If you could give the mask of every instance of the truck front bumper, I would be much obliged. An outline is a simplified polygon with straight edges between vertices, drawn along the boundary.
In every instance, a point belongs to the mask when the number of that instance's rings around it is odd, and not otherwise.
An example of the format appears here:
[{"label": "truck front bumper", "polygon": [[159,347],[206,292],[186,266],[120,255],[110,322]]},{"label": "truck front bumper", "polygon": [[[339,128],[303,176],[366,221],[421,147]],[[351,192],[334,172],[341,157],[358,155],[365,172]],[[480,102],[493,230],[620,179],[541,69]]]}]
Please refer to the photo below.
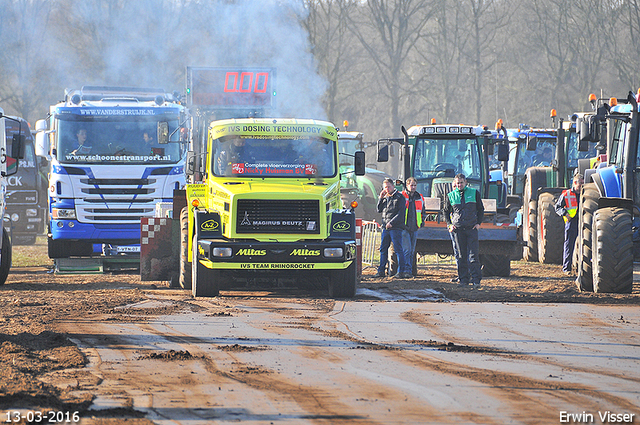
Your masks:
[{"label": "truck front bumper", "polygon": [[280,243],[237,241],[232,241],[221,239],[202,239],[198,241],[198,258],[205,267],[216,269],[241,270],[267,270],[278,271],[343,269],[351,265],[356,258],[356,240],[316,241],[305,241]]}]

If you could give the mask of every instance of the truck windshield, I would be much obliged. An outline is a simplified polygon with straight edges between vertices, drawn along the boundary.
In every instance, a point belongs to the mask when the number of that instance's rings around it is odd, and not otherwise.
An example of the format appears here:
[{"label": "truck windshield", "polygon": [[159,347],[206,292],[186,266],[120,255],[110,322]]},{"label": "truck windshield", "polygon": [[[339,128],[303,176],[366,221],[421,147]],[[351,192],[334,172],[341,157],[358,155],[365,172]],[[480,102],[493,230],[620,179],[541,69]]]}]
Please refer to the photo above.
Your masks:
[{"label": "truck windshield", "polygon": [[442,179],[450,182],[456,174],[463,173],[469,182],[470,186],[478,187],[482,174],[482,165],[480,161],[479,145],[477,139],[473,138],[446,138],[440,139],[420,138],[416,139],[415,151],[414,176],[418,181],[418,189],[424,196],[432,196],[432,185],[435,179]]},{"label": "truck windshield", "polygon": [[517,175],[524,175],[526,170],[531,167],[550,166],[552,161],[555,159],[556,138],[538,138],[535,150],[530,151],[526,149],[526,143],[518,143],[517,164]]},{"label": "truck windshield", "polygon": [[416,143],[414,177],[419,178],[452,177],[459,173],[463,173],[469,179],[481,179],[481,172],[480,155],[478,149],[478,144],[475,138],[468,139],[418,139]]},{"label": "truck windshield", "polygon": [[240,136],[226,136],[213,141],[212,169],[216,176],[277,177],[292,177],[296,178],[315,177],[331,177],[336,175],[335,152],[335,142],[324,138],[256,138]]},{"label": "truck windshield", "polygon": [[[56,156],[60,163],[123,164],[159,164],[176,163],[180,160],[182,152],[180,143],[158,144],[156,139],[157,133],[157,122],[162,121],[168,122],[170,135],[179,124],[178,119],[169,119],[157,115],[149,117],[114,117],[95,119],[82,119],[72,116],[59,116],[56,137]],[[176,131],[171,138],[171,142],[178,142],[180,132]]]},{"label": "truck windshield", "polygon": [[578,151],[578,134],[575,132],[570,132],[569,137],[567,152],[568,158],[567,165],[570,170],[577,168],[579,159],[584,159],[596,157],[597,153],[595,146],[598,144],[595,142],[589,142],[589,147],[588,151]]}]

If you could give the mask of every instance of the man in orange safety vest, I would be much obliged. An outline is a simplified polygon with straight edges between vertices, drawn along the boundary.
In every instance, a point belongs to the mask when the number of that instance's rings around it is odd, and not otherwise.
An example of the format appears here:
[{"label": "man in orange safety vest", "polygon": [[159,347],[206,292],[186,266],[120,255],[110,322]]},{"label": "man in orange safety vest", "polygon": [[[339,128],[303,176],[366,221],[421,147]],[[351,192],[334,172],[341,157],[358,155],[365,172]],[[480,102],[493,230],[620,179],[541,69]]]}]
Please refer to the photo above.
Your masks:
[{"label": "man in orange safety vest", "polygon": [[415,250],[417,238],[417,230],[422,227],[425,216],[425,206],[424,197],[417,190],[417,180],[413,177],[409,177],[404,184],[406,188],[402,193],[405,199],[405,229],[402,236],[402,245],[404,249],[405,270],[407,271],[407,277],[413,277],[417,276],[417,267],[415,267]]},{"label": "man in orange safety vest", "polygon": [[584,180],[582,174],[576,174],[573,178],[572,187],[563,191],[561,195],[555,203],[555,210],[558,215],[563,217],[565,224],[563,258],[563,272],[567,275],[572,275],[572,259],[575,242],[578,234],[578,217],[577,215],[580,197],[580,193]]}]

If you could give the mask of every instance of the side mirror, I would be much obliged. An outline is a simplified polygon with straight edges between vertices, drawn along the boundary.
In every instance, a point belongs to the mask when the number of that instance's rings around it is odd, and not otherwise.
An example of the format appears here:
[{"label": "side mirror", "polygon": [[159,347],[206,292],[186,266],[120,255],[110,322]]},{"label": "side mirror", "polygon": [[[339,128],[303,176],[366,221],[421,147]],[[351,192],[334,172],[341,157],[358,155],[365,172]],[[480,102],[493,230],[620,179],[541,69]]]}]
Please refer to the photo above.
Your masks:
[{"label": "side mirror", "polygon": [[157,127],[157,139],[159,144],[167,144],[169,140],[169,132],[168,123],[166,122],[158,122]]},{"label": "side mirror", "polygon": [[12,140],[12,157],[16,159],[24,159],[25,143],[25,136],[21,134],[14,134]]},{"label": "side mirror", "polygon": [[386,145],[382,147],[381,148],[378,144],[378,153],[377,162],[388,162],[389,158],[389,145]]},{"label": "side mirror", "polygon": [[509,157],[509,147],[506,143],[501,143],[497,145],[497,157],[498,161],[508,161]]},{"label": "side mirror", "polygon": [[493,156],[494,152],[494,144],[489,142],[487,139],[485,147],[486,146],[487,155],[489,156]]},{"label": "side mirror", "polygon": [[527,145],[526,149],[532,151],[536,150],[538,139],[537,141],[537,136],[533,136],[529,135],[528,137],[527,135]]},{"label": "side mirror", "polygon": [[355,175],[360,176],[366,175],[365,174],[365,152],[363,151],[356,151],[354,157],[354,167]]},{"label": "side mirror", "polygon": [[186,155],[185,166],[185,174],[188,175],[194,175],[196,172],[197,159],[197,155],[196,153],[192,151],[188,151]]},{"label": "side mirror", "polygon": [[46,131],[47,129],[47,120],[41,119],[42,120],[37,120],[35,124],[35,131],[37,132]]},{"label": "side mirror", "polygon": [[46,157],[49,155],[49,151],[48,147],[49,145],[49,140],[45,131],[38,131],[35,135],[35,147],[36,155],[40,157]]}]

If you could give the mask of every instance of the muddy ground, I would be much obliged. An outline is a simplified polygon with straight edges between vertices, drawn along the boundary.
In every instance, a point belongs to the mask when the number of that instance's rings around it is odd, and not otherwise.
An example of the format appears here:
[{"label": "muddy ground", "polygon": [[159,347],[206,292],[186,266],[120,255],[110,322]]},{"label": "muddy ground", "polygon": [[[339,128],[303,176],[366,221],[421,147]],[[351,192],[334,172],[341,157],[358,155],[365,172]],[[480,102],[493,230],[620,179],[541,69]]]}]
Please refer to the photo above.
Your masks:
[{"label": "muddy ground", "polygon": [[[143,301],[160,292],[177,291],[166,282],[142,282],[136,273],[66,275],[52,274],[49,264],[41,267],[13,267],[5,285],[0,288],[0,410],[0,414],[6,414],[7,409],[21,409],[37,411],[78,411],[82,417],[90,416],[94,418],[121,416],[128,423],[150,423],[132,410],[118,413],[91,410],[92,394],[76,392],[78,384],[59,384],[51,377],[61,370],[81,370],[88,361],[84,354],[60,331],[59,322],[107,315],[108,320],[122,320],[118,307]],[[632,294],[605,294],[579,293],[573,280],[561,273],[560,266],[513,262],[510,278],[485,278],[480,288],[460,287],[449,282],[455,274],[454,266],[450,263],[420,267],[418,278],[404,280],[384,279],[372,280],[373,269],[365,270],[359,288],[364,289],[356,298],[362,300],[376,299],[367,290],[391,293],[415,289],[432,289],[442,294],[446,300],[472,302],[622,304],[640,304],[640,284],[635,282]],[[291,302],[312,304],[319,302],[332,303],[321,289],[308,288],[300,291],[275,290],[271,296],[286,298]],[[143,314],[151,317],[172,313],[159,309],[145,309]],[[189,353],[175,352],[176,359]],[[225,292],[221,292],[220,301],[224,304]],[[136,320],[145,320],[143,315]]]}]

